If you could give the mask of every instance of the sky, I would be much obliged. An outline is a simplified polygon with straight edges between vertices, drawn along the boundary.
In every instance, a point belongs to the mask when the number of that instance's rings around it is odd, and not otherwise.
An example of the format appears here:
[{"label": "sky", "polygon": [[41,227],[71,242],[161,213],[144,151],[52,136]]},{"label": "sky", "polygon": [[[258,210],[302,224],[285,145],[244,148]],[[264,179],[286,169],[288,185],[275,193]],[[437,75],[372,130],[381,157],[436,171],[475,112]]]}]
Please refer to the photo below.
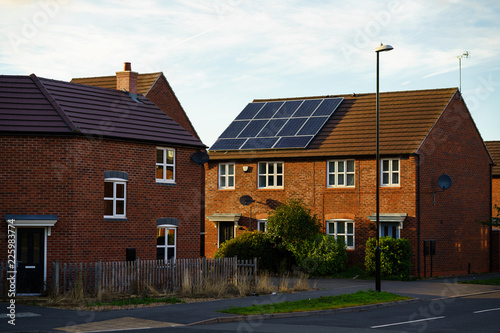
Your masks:
[{"label": "sky", "polygon": [[[394,51],[380,53],[380,92],[456,87],[460,85],[459,64],[461,55],[461,83],[464,99],[484,140],[500,140],[500,2],[493,0],[394,0],[388,1],[266,0],[97,0],[0,0],[0,75],[28,75],[33,73],[41,77],[69,81],[74,77],[108,76],[122,70],[124,62],[132,62],[132,70],[140,73],[163,72],[203,142],[209,147],[252,99],[297,97],[376,92],[376,47],[381,43],[393,45]],[[462,56],[467,50],[470,57]]]}]

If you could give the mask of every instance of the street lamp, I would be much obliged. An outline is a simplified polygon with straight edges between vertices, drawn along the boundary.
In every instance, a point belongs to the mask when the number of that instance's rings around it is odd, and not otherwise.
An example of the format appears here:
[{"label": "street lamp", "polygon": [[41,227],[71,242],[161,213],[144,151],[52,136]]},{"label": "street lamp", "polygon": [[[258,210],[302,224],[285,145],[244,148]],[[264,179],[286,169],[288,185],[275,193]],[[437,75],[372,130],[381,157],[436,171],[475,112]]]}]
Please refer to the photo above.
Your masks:
[{"label": "street lamp", "polygon": [[377,226],[376,235],[375,264],[376,268],[376,291],[381,292],[381,251],[379,242],[380,224],[379,218],[380,212],[380,165],[379,142],[379,52],[389,51],[393,49],[392,45],[384,45],[382,44],[374,49],[377,55],[376,74],[376,174],[376,228]]}]

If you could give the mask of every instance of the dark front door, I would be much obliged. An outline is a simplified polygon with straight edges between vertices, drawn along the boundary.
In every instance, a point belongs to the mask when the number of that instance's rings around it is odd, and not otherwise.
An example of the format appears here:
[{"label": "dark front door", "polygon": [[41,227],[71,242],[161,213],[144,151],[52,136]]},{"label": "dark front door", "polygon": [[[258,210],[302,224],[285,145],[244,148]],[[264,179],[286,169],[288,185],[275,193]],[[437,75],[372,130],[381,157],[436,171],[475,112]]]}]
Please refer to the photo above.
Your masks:
[{"label": "dark front door", "polygon": [[43,291],[44,281],[44,255],[45,251],[44,236],[45,231],[44,228],[17,228],[17,278],[16,289],[17,293],[39,293]]},{"label": "dark front door", "polygon": [[226,241],[234,238],[234,222],[219,222],[219,246]]}]

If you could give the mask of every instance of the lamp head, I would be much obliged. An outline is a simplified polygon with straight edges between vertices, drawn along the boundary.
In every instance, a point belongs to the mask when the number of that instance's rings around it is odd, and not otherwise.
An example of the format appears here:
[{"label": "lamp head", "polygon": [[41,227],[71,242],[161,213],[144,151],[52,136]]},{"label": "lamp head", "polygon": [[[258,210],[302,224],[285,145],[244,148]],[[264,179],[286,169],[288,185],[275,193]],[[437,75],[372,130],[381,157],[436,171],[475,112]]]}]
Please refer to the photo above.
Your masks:
[{"label": "lamp head", "polygon": [[393,50],[393,47],[390,45],[383,45],[381,42],[380,46],[379,46],[375,48],[375,52],[381,52]]}]

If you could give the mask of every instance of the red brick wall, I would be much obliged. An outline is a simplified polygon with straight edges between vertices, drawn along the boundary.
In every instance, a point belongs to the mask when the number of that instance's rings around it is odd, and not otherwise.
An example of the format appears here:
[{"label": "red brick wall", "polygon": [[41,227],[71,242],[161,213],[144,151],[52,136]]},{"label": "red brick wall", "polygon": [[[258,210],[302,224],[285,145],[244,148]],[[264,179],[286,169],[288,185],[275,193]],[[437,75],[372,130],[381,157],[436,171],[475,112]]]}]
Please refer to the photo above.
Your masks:
[{"label": "red brick wall", "polygon": [[[494,205],[500,206],[500,177],[497,176],[492,178],[492,204],[494,208]],[[496,217],[498,213],[497,209],[492,208],[492,211],[493,217]]]},{"label": "red brick wall", "polygon": [[199,139],[198,135],[172,89],[163,74],[154,84],[146,95],[146,97],[173,119],[180,125],[194,136]]},{"label": "red brick wall", "polygon": [[[217,213],[242,213],[238,235],[246,230],[256,230],[256,218],[264,218],[272,209],[273,204],[282,203],[291,198],[300,198],[309,206],[322,222],[324,228],[326,228],[326,219],[339,218],[355,219],[355,250],[349,250],[348,254],[350,263],[364,263],[365,245],[368,238],[376,236],[376,226],[367,217],[376,212],[375,201],[375,159],[357,159],[355,163],[356,173],[356,188],[327,188],[327,159],[322,160],[290,160],[284,161],[284,190],[257,189],[257,166],[258,160],[241,162],[236,163],[235,190],[217,190],[218,163],[214,161],[208,163],[206,169],[206,215]],[[415,167],[414,158],[401,158],[401,175],[402,183],[400,187],[388,188],[381,188],[381,213],[407,213],[408,217],[401,232],[401,237],[413,240],[416,236],[415,199]],[[213,256],[217,249],[217,230],[212,222],[206,219],[206,238],[205,247],[207,256]],[[238,199],[243,195],[250,195],[256,201],[251,205],[252,220],[249,219],[250,207],[241,205]],[[243,165],[250,166],[250,172],[244,173],[242,169]]]},{"label": "red brick wall", "polygon": [[[470,272],[485,272],[489,270],[489,228],[477,221],[488,221],[491,209],[489,196],[490,178],[490,161],[481,139],[463,102],[454,98],[436,124],[419,150],[420,155],[421,203],[421,240],[436,240],[436,254],[433,258],[433,275],[452,274],[462,274]],[[452,186],[442,193],[437,185],[437,178],[444,173],[452,178]],[[427,276],[429,276],[430,257],[427,257]],[[421,252],[421,269],[425,258]],[[435,203],[433,195],[435,191]]]},{"label": "red brick wall", "polygon": [[[58,214],[58,220],[47,240],[47,261],[50,271],[50,263],[55,260],[66,262],[84,262],[102,260],[125,260],[125,248],[136,248],[138,258],[156,259],[156,219],[164,217],[179,218],[177,258],[200,257],[200,230],[202,206],[202,167],[191,161],[190,156],[197,150],[182,148],[176,148],[176,185],[156,184],[155,176],[156,146],[97,139],[50,137],[18,137],[0,136],[0,146],[2,150],[0,157],[0,213],[2,220],[5,214]],[[104,171],[123,171],[129,174],[127,185],[127,221],[110,221],[103,218]],[[0,252],[6,254],[6,223],[0,223]]]}]

